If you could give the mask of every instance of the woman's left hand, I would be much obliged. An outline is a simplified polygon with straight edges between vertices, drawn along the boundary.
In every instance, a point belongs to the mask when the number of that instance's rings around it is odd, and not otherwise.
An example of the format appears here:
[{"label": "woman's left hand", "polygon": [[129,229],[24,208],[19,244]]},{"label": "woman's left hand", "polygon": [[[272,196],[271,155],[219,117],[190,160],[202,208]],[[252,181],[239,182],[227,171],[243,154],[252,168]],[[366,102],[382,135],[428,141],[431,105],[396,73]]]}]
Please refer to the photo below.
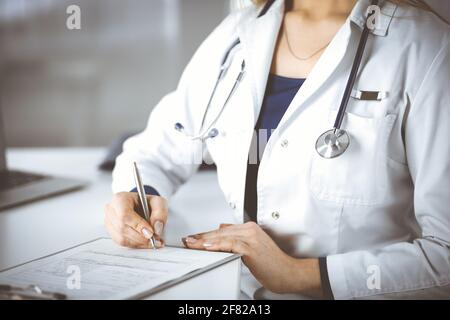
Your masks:
[{"label": "woman's left hand", "polygon": [[[218,251],[231,252],[243,255],[242,259],[244,263],[263,286],[271,291],[278,293],[298,292],[302,291],[297,280],[301,280],[304,277],[299,275],[302,260],[291,257],[282,251],[270,237],[267,233],[263,231],[259,225],[253,222],[246,222],[248,223],[237,225],[221,225],[219,229],[213,231],[190,236],[183,239],[185,246],[194,249],[201,249],[213,251]],[[320,273],[319,275],[319,287],[320,285]]]}]

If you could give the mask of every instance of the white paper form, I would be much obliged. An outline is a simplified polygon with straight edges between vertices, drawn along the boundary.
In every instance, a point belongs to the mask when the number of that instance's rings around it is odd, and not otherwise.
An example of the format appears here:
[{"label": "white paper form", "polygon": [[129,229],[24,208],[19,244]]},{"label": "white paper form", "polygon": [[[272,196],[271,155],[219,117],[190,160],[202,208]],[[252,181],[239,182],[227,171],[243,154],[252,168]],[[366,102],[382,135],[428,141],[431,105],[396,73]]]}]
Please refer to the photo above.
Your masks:
[{"label": "white paper form", "polygon": [[38,285],[42,290],[67,294],[68,299],[124,299],[137,298],[152,293],[165,284],[174,283],[195,271],[208,269],[239,257],[229,253],[210,252],[173,247],[166,247],[158,250],[146,249],[130,249],[121,247],[113,243],[112,239],[99,239],[92,242],[4,271],[0,273],[0,284],[8,284],[23,287],[30,285]]}]

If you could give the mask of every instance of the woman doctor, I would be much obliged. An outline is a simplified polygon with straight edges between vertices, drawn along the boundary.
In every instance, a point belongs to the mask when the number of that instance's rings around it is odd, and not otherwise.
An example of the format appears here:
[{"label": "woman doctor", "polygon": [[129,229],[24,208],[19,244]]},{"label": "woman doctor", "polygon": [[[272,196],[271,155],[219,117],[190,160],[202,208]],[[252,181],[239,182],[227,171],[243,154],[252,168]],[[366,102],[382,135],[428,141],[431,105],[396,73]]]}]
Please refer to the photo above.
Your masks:
[{"label": "woman doctor", "polygon": [[[244,275],[243,288],[250,297],[256,291],[267,297],[276,297],[280,294],[295,294],[317,298],[450,298],[450,32],[448,24],[441,20],[420,0],[379,1],[378,13],[369,0],[267,0],[231,14],[202,44],[187,67],[176,90],[165,97],[153,111],[145,131],[126,142],[113,173],[114,198],[105,208],[106,227],[115,241],[126,247],[149,248],[149,238],[154,234],[158,248],[164,245],[162,234],[168,214],[166,199],[196,172],[203,156],[212,159],[217,167],[220,186],[235,215],[236,225],[222,225],[216,230],[186,237],[183,242],[189,248],[240,253],[251,274]],[[135,211],[138,201],[131,169],[133,162],[137,162],[144,180],[152,213],[150,221],[143,220]],[[369,31],[354,82],[347,91],[352,66],[358,58],[357,51],[371,15],[377,17]],[[348,99],[342,123],[330,131],[343,139],[336,143],[331,135],[321,140],[322,134],[334,126],[345,91]],[[343,150],[342,154],[334,154],[334,146]]]}]

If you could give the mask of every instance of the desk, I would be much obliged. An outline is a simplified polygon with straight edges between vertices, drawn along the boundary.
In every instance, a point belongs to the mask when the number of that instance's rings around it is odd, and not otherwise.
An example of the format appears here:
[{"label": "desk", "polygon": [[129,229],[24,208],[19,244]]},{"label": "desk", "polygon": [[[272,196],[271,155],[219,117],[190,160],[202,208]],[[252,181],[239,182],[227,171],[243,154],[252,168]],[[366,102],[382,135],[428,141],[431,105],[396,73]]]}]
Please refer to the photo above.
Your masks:
[{"label": "desk", "polygon": [[[111,174],[96,170],[106,150],[99,148],[56,148],[54,149],[13,149],[8,151],[7,156],[9,168],[53,175],[57,175],[88,180],[90,185],[81,190],[35,202],[0,212],[0,270],[9,267],[59,251],[96,238],[107,236],[103,223],[103,206],[111,199]],[[217,228],[220,223],[232,223],[232,214],[218,186],[215,172],[199,172],[173,196],[170,202],[169,218],[165,238],[168,244],[181,244],[181,237],[198,232]]]}]

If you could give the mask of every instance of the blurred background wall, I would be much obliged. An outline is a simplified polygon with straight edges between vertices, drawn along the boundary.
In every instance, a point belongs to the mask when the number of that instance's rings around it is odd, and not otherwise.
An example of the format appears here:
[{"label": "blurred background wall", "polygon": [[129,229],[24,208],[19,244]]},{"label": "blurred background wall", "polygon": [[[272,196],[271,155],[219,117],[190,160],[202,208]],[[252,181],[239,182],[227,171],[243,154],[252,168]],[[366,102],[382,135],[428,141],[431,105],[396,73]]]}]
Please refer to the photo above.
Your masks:
[{"label": "blurred background wall", "polygon": [[[175,88],[184,67],[202,40],[216,27],[229,11],[229,2],[223,0],[0,0],[0,93],[8,146],[91,146],[106,145],[118,135],[126,131],[143,129],[149,113],[162,96]],[[81,7],[81,30],[67,30],[66,25],[66,7],[74,3]]]},{"label": "blurred background wall", "polygon": [[[175,88],[181,72],[199,44],[228,13],[230,6],[229,0],[0,0],[0,96],[6,130],[6,138],[8,146],[97,146],[106,145],[123,132],[141,130],[145,125],[149,113],[162,96]],[[74,3],[81,7],[81,30],[67,30],[66,25],[66,7]],[[450,20],[450,0],[429,0],[428,1]],[[237,3],[244,4],[250,0],[230,0]]]}]

